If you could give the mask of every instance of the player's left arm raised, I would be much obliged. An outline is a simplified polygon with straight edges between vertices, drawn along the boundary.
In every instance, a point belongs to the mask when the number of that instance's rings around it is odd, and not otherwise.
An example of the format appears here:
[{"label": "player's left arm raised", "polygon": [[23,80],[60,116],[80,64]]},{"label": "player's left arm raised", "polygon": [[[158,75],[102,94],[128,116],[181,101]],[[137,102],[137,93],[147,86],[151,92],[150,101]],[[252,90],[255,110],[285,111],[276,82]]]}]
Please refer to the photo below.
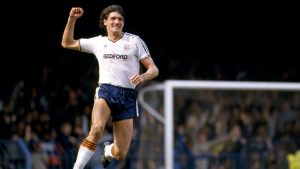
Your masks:
[{"label": "player's left arm raised", "polygon": [[138,75],[134,75],[131,77],[130,78],[133,83],[137,85],[146,81],[151,80],[158,76],[159,72],[159,71],[153,60],[151,56],[145,58],[140,61],[143,66],[148,70],[142,74]]}]

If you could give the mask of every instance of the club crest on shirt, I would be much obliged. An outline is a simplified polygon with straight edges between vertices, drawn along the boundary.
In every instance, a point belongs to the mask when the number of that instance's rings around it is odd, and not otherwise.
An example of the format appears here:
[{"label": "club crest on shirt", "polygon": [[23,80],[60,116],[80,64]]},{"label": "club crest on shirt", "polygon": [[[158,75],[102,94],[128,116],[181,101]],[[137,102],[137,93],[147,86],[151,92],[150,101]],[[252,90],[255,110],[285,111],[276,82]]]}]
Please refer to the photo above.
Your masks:
[{"label": "club crest on shirt", "polygon": [[124,44],[123,49],[126,51],[130,50],[130,48],[129,44]]}]

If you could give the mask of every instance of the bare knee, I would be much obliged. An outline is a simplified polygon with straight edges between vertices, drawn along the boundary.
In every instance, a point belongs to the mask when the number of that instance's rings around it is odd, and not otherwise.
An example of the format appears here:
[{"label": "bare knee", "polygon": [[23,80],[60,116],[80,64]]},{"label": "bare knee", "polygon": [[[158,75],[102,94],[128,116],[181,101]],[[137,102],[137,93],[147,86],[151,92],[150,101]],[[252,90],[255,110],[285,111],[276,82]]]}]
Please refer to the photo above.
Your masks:
[{"label": "bare knee", "polygon": [[92,137],[90,138],[96,141],[98,141],[103,134],[104,132],[104,126],[100,125],[96,125],[94,123],[91,127],[89,134],[89,137]]},{"label": "bare knee", "polygon": [[120,160],[124,160],[126,158],[127,152],[126,150],[121,150],[116,146],[114,145],[112,148],[112,155],[113,155],[115,159]]}]

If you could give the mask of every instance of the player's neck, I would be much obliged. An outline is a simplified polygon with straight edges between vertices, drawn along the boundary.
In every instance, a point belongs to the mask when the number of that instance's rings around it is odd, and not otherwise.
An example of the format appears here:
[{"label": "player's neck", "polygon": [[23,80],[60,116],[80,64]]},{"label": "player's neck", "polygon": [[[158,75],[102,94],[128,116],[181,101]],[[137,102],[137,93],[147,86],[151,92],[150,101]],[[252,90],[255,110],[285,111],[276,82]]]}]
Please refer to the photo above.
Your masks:
[{"label": "player's neck", "polygon": [[124,34],[123,32],[119,33],[112,33],[108,34],[108,39],[113,42],[115,42],[122,38]]}]

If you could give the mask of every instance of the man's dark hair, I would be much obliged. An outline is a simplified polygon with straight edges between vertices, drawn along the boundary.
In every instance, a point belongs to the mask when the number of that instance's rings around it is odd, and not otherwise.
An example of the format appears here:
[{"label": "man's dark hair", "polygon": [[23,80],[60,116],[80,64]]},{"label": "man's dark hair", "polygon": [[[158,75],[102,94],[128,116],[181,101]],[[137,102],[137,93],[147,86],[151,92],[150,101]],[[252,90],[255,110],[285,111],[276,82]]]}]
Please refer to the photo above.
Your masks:
[{"label": "man's dark hair", "polygon": [[103,28],[104,30],[105,26],[104,23],[104,19],[108,19],[109,14],[112,12],[116,12],[120,13],[123,17],[124,19],[125,15],[125,14],[121,6],[119,5],[111,5],[107,7],[101,11],[99,23],[100,28]]}]

